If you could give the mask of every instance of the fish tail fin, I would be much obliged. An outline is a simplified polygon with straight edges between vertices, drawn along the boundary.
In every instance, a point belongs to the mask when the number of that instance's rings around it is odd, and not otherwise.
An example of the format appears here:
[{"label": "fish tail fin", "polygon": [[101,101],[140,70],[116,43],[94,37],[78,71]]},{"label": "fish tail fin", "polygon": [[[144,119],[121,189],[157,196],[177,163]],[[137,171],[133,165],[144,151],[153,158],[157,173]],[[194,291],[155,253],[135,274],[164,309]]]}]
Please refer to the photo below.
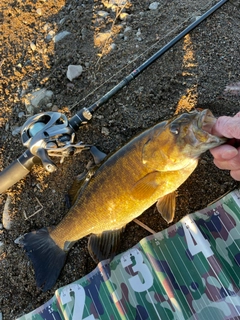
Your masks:
[{"label": "fish tail fin", "polygon": [[24,248],[33,265],[35,273],[35,277],[38,288],[39,287],[44,291],[51,289],[55,283],[64,265],[66,259],[67,253],[58,246],[51,237],[47,228],[42,228],[42,229],[25,234],[20,240],[20,243]]}]

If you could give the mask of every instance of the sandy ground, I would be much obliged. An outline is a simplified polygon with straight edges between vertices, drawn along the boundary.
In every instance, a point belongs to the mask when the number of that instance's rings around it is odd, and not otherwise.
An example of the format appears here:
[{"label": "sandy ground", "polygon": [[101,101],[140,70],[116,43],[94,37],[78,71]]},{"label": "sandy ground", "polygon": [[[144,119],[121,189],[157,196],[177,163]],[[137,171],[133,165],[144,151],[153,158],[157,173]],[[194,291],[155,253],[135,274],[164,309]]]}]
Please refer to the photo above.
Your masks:
[{"label": "sandy ground", "polygon": [[[149,10],[150,1],[133,0],[129,3],[121,2],[114,12],[113,1],[35,0],[2,0],[0,6],[3,31],[1,35],[0,75],[0,168],[5,168],[25,150],[21,143],[20,134],[12,135],[14,129],[22,126],[28,115],[25,105],[26,95],[38,88],[45,88],[53,92],[52,104],[44,104],[34,111],[59,110],[69,117],[84,106],[89,106],[169,41],[217,1],[198,0],[168,1],[160,0],[157,10]],[[228,1],[225,5],[182,40],[95,113],[92,121],[78,131],[77,140],[90,144],[95,143],[105,154],[114,151],[137,133],[161,120],[170,118],[176,111],[190,110],[196,107],[211,109],[216,116],[233,115],[240,110],[240,56],[239,48],[240,34],[239,1]],[[57,288],[80,278],[96,268],[87,251],[87,238],[81,239],[70,251],[66,264],[54,288],[43,294],[36,286],[32,266],[22,249],[13,242],[19,235],[46,226],[57,224],[67,212],[66,195],[76,175],[83,171],[92,156],[86,151],[73,157],[68,157],[62,165],[56,160],[58,170],[50,175],[40,166],[36,166],[27,177],[0,196],[1,215],[8,197],[12,199],[9,207],[12,224],[9,230],[0,225],[1,252],[0,257],[0,309],[4,319],[9,320],[29,312],[50,299]],[[213,166],[211,154],[206,152],[200,160],[198,168],[179,189],[175,222],[186,214],[200,209],[238,185],[229,175],[228,171],[222,171]],[[121,251],[130,248],[150,233],[132,222],[127,225]],[[157,232],[168,226],[152,207],[139,218]],[[70,64],[83,66],[83,74],[71,82],[66,77],[67,68]],[[59,42],[53,42],[53,35],[65,31],[71,33]],[[105,19],[98,11],[104,11],[110,13]],[[34,214],[40,207],[41,203],[42,210]],[[24,218],[33,214],[30,219]]]}]

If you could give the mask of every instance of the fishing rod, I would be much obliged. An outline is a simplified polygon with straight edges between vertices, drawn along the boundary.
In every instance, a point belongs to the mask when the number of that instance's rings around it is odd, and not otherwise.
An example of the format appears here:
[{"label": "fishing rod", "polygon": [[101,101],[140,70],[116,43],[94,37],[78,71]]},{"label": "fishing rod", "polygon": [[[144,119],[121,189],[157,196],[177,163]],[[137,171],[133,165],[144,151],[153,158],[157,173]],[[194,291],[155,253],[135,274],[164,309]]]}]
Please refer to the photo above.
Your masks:
[{"label": "fishing rod", "polygon": [[57,167],[50,157],[60,157],[60,163],[64,162],[64,158],[88,149],[92,154],[96,163],[106,156],[95,147],[90,145],[84,144],[82,142],[74,143],[76,133],[81,126],[91,120],[93,113],[119,91],[128,84],[165,53],[179,41],[224,4],[229,0],[221,0],[196,20],[187,27],[174,38],[148,59],[144,63],[134,70],[119,83],[89,107],[84,107],[68,120],[64,114],[57,112],[46,112],[35,115],[31,117],[23,124],[21,132],[21,139],[22,143],[27,149],[24,153],[0,173],[0,193],[5,191],[27,175],[35,164],[42,163],[43,167],[49,172],[55,172]]}]

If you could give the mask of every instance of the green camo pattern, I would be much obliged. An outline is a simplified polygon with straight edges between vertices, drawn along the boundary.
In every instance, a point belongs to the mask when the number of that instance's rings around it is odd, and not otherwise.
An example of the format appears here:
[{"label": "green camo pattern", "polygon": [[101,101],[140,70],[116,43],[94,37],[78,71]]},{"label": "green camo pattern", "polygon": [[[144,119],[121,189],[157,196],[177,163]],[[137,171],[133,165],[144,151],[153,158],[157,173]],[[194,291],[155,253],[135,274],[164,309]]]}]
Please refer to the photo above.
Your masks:
[{"label": "green camo pattern", "polygon": [[133,320],[161,319],[178,320],[226,320],[237,318],[240,314],[240,190],[235,190],[205,209],[186,216],[176,224],[163,231],[142,239],[136,246],[114,258],[111,262],[105,261],[98,264],[97,268],[80,280],[58,289],[52,299],[37,309],[17,319],[18,320],[93,320],[97,319],[106,320],[128,319]]}]

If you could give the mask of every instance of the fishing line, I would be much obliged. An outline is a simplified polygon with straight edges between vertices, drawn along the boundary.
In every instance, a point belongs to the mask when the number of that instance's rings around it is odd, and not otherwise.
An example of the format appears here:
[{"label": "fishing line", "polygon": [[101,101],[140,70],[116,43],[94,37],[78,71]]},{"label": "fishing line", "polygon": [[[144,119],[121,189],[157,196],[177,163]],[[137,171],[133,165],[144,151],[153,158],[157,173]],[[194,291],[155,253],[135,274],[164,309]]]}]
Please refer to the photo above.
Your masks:
[{"label": "fishing line", "polygon": [[[183,22],[175,27],[175,28],[171,30],[161,38],[157,40],[154,44],[149,47],[144,51],[136,57],[130,61],[123,67],[112,76],[105,81],[101,84],[95,88],[83,98],[80,100],[76,102],[70,107],[69,108],[70,111],[80,104],[81,102],[85,101],[88,97],[92,95],[98,90],[106,84],[108,83],[114,78],[118,75],[129,66],[132,64],[141,57],[142,57],[147,54],[147,53],[153,49],[162,41],[173,33],[178,30],[188,21],[194,19],[192,18],[196,18],[196,12],[194,12],[192,16],[187,17]],[[212,1],[209,1],[205,6],[201,7],[202,12],[204,10],[212,4]]]}]

